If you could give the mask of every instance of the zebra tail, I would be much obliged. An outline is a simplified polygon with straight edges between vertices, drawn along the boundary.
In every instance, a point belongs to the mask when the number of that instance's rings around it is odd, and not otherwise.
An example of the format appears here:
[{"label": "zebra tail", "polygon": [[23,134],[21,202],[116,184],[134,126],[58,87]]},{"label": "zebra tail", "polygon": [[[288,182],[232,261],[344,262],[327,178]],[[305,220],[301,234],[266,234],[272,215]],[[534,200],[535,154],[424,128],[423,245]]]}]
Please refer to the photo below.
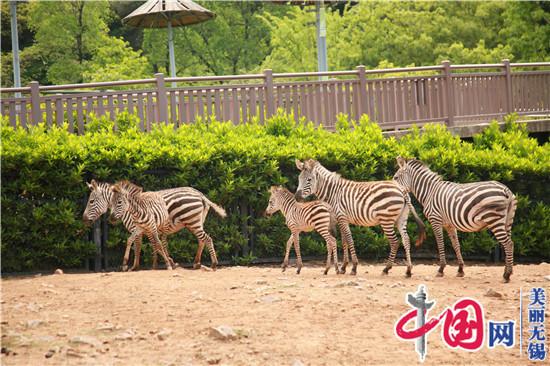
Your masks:
[{"label": "zebra tail", "polygon": [[226,211],[220,206],[214,203],[204,196],[203,195],[203,200],[207,206],[211,207],[220,217],[225,218],[227,215]]},{"label": "zebra tail", "polygon": [[418,235],[418,237],[415,243],[415,247],[420,247],[423,242],[426,238],[426,233],[425,226],[423,222],[418,215],[414,207],[411,202],[409,194],[406,194],[405,197],[408,206],[413,215],[415,221],[417,225]]}]

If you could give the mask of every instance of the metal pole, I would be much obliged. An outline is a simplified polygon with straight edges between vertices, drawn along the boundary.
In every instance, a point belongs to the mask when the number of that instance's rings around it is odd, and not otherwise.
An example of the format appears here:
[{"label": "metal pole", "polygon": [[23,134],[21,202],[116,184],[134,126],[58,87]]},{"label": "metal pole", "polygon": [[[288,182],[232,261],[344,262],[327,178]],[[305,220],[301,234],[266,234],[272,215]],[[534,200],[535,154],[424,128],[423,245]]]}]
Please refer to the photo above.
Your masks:
[{"label": "metal pole", "polygon": [[[169,20],[167,30],[168,28],[168,40],[169,54],[170,72],[170,76],[172,77],[176,77],[175,55],[174,52],[173,32],[171,23]],[[176,87],[176,83],[172,81],[172,87]]]},{"label": "metal pole", "polygon": [[[325,10],[323,0],[321,0],[315,3],[316,9],[316,17],[317,39],[317,47],[318,69],[319,72],[324,72],[328,71],[327,60],[326,30],[326,25]],[[321,80],[327,80],[327,76],[323,76],[318,79]]]},{"label": "metal pole", "polygon": [[[16,1],[10,1],[11,27],[11,36],[12,46],[13,62],[14,84],[15,88],[21,87],[20,74],[19,48],[18,40],[17,19]],[[15,97],[22,97],[20,92],[15,93]]]}]

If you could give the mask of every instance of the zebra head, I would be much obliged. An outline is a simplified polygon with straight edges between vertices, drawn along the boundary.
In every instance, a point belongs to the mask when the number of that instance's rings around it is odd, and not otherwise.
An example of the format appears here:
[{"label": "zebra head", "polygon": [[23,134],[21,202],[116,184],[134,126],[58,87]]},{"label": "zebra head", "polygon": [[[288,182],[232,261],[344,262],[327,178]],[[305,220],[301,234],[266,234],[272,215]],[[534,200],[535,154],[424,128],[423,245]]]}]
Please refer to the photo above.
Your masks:
[{"label": "zebra head", "polygon": [[280,200],[279,201],[280,192],[282,188],[281,186],[272,186],[270,189],[270,196],[267,208],[266,207],[265,213],[268,217],[272,215],[281,209]]},{"label": "zebra head", "polygon": [[109,207],[111,213],[110,216],[110,223],[114,223],[119,220],[121,220],[124,214],[128,209],[128,202],[125,198],[122,193],[118,192],[113,192]]},{"label": "zebra head", "polygon": [[143,190],[142,188],[126,180],[124,180],[114,184],[111,188],[111,192],[117,197],[113,199],[116,212],[115,215],[119,215],[120,218],[124,212],[123,209],[126,210],[129,206],[131,201],[135,200]]},{"label": "zebra head", "polygon": [[399,156],[396,160],[399,167],[398,171],[395,173],[393,179],[409,193],[412,189],[412,174],[411,167],[409,163],[410,160],[404,158]]},{"label": "zebra head", "polygon": [[297,200],[302,200],[314,194],[316,194],[317,190],[317,175],[314,170],[314,168],[318,162],[314,160],[310,159],[303,162],[297,159],[295,162],[297,167],[301,172],[299,176],[299,182],[297,190],[295,196]]},{"label": "zebra head", "polygon": [[85,224],[89,225],[94,222],[103,214],[108,210],[111,197],[112,193],[110,189],[110,184],[101,182],[99,183],[92,179],[91,183],[86,183],[91,191],[85,210],[83,214],[83,220]]}]

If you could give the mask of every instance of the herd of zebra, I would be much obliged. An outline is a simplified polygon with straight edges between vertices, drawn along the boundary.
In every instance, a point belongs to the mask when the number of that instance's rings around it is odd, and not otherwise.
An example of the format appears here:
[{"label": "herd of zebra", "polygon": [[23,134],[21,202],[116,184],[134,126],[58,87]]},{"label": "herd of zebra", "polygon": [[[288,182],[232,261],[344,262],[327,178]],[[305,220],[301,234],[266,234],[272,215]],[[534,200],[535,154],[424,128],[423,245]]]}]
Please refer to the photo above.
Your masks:
[{"label": "herd of zebra", "polygon": [[[298,188],[295,194],[280,186],[271,186],[269,202],[266,211],[267,216],[281,211],[291,232],[282,266],[284,272],[288,265],[290,248],[293,243],[296,254],[297,274],[302,268],[299,241],[300,232],[317,231],[327,243],[327,259],[324,274],[328,273],[333,261],[336,273],[345,273],[351,255],[352,268],[350,274],[356,274],[358,261],[349,225],[372,226],[380,225],[390,244],[390,254],[383,273],[387,275],[395,261],[399,243],[395,231],[395,226],[400,234],[406,257],[406,276],[411,277],[412,265],[410,253],[410,241],[407,230],[408,215],[411,211],[418,227],[417,247],[425,238],[425,227],[411,203],[409,194],[412,193],[421,205],[425,216],[431,225],[436,239],[439,256],[438,276],[443,276],[446,264],[443,234],[443,228],[447,231],[458,261],[458,276],[464,276],[464,264],[456,231],[473,232],[488,228],[504,248],[505,256],[504,280],[508,282],[512,273],[513,259],[513,243],[511,237],[511,230],[517,203],[514,194],[504,185],[495,181],[488,181],[463,184],[446,181],[419,160],[397,157],[397,163],[399,167],[392,180],[363,182],[352,181],[326,169],[317,160],[295,161],[300,172]],[[128,239],[123,262],[123,270],[128,270],[129,251],[134,243],[134,262],[130,270],[138,269],[142,236],[146,234],[153,247],[153,268],[157,267],[157,252],[162,256],[169,270],[176,265],[168,253],[167,236],[186,227],[198,240],[199,244],[194,261],[194,268],[200,268],[201,255],[205,245],[210,253],[212,268],[215,269],[218,262],[212,239],[204,230],[203,225],[210,208],[222,217],[226,217],[226,211],[194,188],[183,187],[144,193],[142,188],[125,180],[112,184],[93,181],[87,185],[92,190],[82,219],[88,223],[95,221],[104,213],[110,210],[112,218],[121,220],[131,234]],[[341,231],[343,252],[343,263],[338,267],[337,242],[332,230],[337,228]],[[307,202],[299,202],[313,195],[318,200]]]}]

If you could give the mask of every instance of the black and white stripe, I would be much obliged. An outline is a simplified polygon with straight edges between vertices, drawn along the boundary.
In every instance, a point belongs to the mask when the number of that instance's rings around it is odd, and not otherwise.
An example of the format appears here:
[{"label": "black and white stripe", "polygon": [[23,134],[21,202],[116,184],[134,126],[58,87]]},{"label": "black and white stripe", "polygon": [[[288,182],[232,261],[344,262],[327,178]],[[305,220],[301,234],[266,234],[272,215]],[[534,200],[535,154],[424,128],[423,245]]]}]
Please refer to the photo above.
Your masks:
[{"label": "black and white stripe", "polygon": [[270,190],[271,195],[269,201],[266,211],[266,215],[271,215],[280,210],[285,218],[287,226],[291,230],[291,235],[287,242],[285,256],[282,266],[284,272],[288,266],[290,247],[293,242],[297,258],[297,273],[299,274],[301,270],[302,264],[299,241],[299,233],[304,232],[317,231],[323,238],[326,242],[327,248],[327,260],[324,274],[327,274],[331,266],[331,259],[334,258],[335,271],[339,273],[337,254],[337,246],[335,237],[330,233],[333,222],[333,216],[331,212],[331,207],[326,203],[319,201],[315,201],[304,203],[297,202],[293,193],[282,187],[278,186],[273,186]]},{"label": "black and white stripe", "polygon": [[463,276],[464,262],[461,253],[457,234],[457,230],[465,232],[476,232],[486,228],[490,230],[505,250],[505,269],[503,277],[507,283],[512,273],[513,263],[513,244],[511,236],[511,229],[517,204],[514,194],[504,184],[494,181],[486,181],[462,184],[446,181],[420,161],[415,159],[406,159],[397,157],[399,169],[393,178],[408,191],[412,192],[423,206],[425,215],[432,225],[437,242],[440,262],[438,275],[442,276],[446,262],[444,248],[443,227],[447,231],[457,256],[458,264],[458,276]]},{"label": "black and white stripe", "polygon": [[424,225],[415,213],[406,193],[395,181],[358,182],[345,179],[339,175],[326,169],[317,161],[311,159],[304,162],[296,160],[296,166],[301,170],[296,198],[301,199],[313,195],[328,203],[332,208],[342,235],[344,254],[342,269],[344,273],[348,262],[348,246],[351,253],[353,267],[351,273],[356,275],[357,265],[357,258],[349,225],[371,226],[380,225],[390,242],[390,256],[384,272],[386,275],[394,263],[396,254],[399,244],[394,228],[396,225],[400,233],[406,254],[407,266],[407,276],[411,276],[412,266],[410,255],[410,242],[406,227],[409,210],[413,211],[419,230],[419,238],[417,242],[417,247],[422,242],[424,235]]},{"label": "black and white stripe", "polygon": [[142,192],[142,188],[124,180],[114,185],[113,190],[118,193],[115,197],[115,205],[113,209],[114,216],[119,216],[125,211],[129,212],[138,228],[150,238],[156,239],[154,233],[171,234],[186,228],[198,239],[199,245],[194,262],[194,268],[201,268],[200,260],[205,244],[209,251],[213,270],[217,265],[218,261],[211,237],[204,230],[203,224],[210,208],[222,217],[226,216],[225,210],[212,202],[198,190],[190,187],[182,187],[153,192]]}]

